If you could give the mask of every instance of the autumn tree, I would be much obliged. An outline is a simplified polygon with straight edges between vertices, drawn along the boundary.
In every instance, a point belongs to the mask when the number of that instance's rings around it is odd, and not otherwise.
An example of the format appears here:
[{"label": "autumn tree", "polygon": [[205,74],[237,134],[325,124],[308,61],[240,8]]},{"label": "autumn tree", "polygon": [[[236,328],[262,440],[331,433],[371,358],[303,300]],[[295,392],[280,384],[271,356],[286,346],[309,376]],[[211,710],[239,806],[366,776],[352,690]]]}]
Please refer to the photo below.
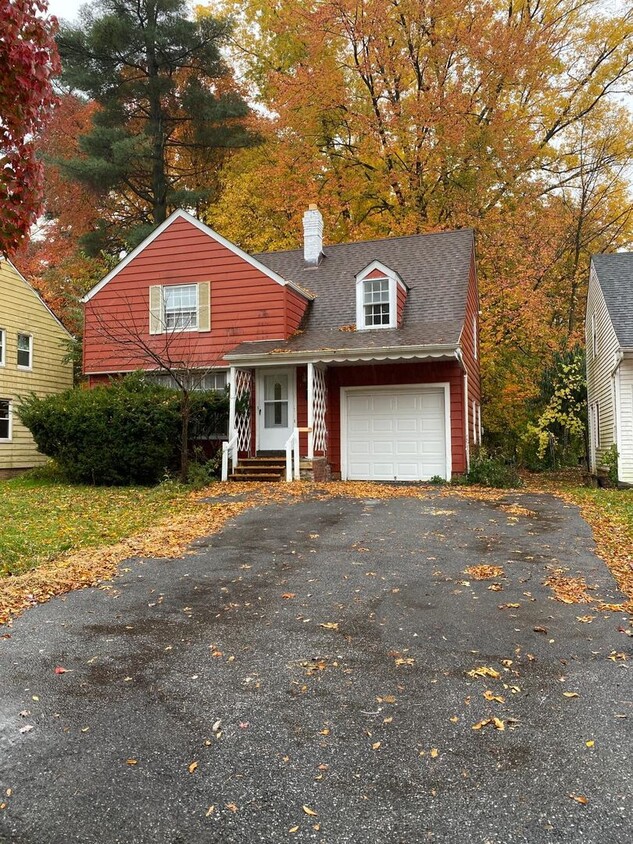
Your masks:
[{"label": "autumn tree", "polygon": [[56,19],[46,16],[47,4],[42,0],[0,0],[0,254],[13,254],[39,212],[42,168],[35,154],[36,135],[48,119],[55,100],[51,81],[60,69],[54,38]]},{"label": "autumn tree", "polygon": [[301,213],[310,201],[319,201],[332,242],[471,226],[476,230],[482,310],[482,357],[487,433],[515,439],[528,422],[529,399],[537,394],[542,366],[580,339],[589,253],[633,243],[633,216],[625,169],[633,159],[633,124],[620,99],[633,83],[633,9],[626,3],[614,11],[599,0],[482,0],[474,5],[455,0],[318,0],[308,5],[298,0],[225,2],[241,20],[233,44],[268,115],[266,150],[246,150],[234,158],[222,174],[224,197],[206,213],[212,225],[247,248],[264,248],[258,233],[261,219],[271,239],[265,249],[299,244]]},{"label": "autumn tree", "polygon": [[62,162],[64,174],[94,190],[112,210],[104,214],[95,232],[83,238],[93,252],[108,242],[120,242],[122,232],[132,244],[140,241],[154,226],[161,223],[176,206],[195,208],[212,196],[215,174],[226,152],[253,143],[254,137],[247,128],[248,107],[237,89],[220,51],[230,32],[229,22],[204,14],[193,20],[188,17],[186,0],[107,0],[84,8],[79,26],[64,26],[57,38],[63,65],[62,84],[96,104],[90,128],[78,138],[81,155]]}]

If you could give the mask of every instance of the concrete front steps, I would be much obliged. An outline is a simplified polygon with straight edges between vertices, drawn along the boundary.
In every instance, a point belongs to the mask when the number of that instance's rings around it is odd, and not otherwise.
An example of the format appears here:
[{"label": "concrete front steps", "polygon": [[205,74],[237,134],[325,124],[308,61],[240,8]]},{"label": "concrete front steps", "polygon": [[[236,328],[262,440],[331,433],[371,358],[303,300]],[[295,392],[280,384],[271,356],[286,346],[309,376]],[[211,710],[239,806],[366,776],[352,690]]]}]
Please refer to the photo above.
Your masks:
[{"label": "concrete front steps", "polygon": [[280,482],[285,476],[286,466],[285,457],[263,457],[245,458],[240,460],[235,470],[229,477],[229,481],[240,482]]}]

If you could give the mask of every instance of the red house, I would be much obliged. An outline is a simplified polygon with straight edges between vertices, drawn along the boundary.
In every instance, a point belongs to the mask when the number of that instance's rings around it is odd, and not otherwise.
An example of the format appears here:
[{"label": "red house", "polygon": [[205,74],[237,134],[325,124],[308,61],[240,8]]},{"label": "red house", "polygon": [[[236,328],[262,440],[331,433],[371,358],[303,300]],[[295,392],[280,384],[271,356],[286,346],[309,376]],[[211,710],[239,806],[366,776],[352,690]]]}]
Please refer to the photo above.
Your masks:
[{"label": "red house", "polygon": [[[92,384],[138,368],[158,373],[158,359],[169,357],[171,367],[196,367],[206,388],[230,387],[231,411],[225,451],[233,457],[233,470],[252,472],[250,458],[287,454],[288,472],[298,477],[299,463],[316,478],[339,477],[351,480],[415,481],[449,477],[467,470],[470,447],[481,440],[478,338],[478,297],[473,234],[470,229],[323,247],[323,220],[315,205],[304,214],[304,250],[249,255],[184,211],[176,211],[85,296],[84,371]],[[236,413],[236,398],[249,395],[249,410]]]}]

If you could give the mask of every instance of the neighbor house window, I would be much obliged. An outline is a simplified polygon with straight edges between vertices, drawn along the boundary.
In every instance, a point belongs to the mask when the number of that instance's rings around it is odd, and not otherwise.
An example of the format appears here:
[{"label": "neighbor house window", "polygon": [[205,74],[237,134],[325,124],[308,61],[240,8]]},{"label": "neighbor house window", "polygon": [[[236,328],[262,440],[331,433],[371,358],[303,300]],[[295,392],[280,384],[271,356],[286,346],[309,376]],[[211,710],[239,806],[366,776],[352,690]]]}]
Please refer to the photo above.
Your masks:
[{"label": "neighbor house window", "polygon": [[19,333],[17,336],[17,366],[24,369],[28,369],[32,368],[32,337],[31,335]]},{"label": "neighbor house window", "polygon": [[11,402],[7,399],[0,399],[0,441],[11,441]]},{"label": "neighbor house window", "polygon": [[356,311],[357,321],[356,325],[357,329],[393,328],[397,326],[398,321],[397,290],[399,284],[404,292],[407,288],[394,271],[378,262],[374,262],[356,277]]},{"label": "neighbor house window", "polygon": [[6,333],[4,329],[0,329],[0,366],[5,366],[6,356]]}]

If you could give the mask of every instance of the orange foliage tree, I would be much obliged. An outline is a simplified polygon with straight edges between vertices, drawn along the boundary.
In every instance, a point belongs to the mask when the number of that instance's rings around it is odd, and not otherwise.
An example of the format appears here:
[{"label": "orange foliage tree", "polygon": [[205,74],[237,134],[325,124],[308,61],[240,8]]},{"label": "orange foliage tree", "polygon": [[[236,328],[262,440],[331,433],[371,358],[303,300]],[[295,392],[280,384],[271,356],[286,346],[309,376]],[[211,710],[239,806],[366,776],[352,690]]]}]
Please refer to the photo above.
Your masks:
[{"label": "orange foliage tree", "polygon": [[633,10],[610,13],[599,0],[488,0],[466,5],[460,0],[318,0],[308,5],[298,0],[225,0],[240,22],[232,45],[263,107],[265,147],[237,153],[222,174],[223,198],[206,212],[209,223],[248,249],[283,248],[299,243],[301,213],[309,201],[319,201],[331,242],[471,226],[477,232],[482,310],[482,358],[487,430],[499,439],[508,431],[515,440],[526,427],[530,400],[538,391],[539,372],[557,350],[573,345],[580,337],[589,253],[633,242],[633,214],[624,171],[633,153],[633,125],[618,98],[633,80]]}]

